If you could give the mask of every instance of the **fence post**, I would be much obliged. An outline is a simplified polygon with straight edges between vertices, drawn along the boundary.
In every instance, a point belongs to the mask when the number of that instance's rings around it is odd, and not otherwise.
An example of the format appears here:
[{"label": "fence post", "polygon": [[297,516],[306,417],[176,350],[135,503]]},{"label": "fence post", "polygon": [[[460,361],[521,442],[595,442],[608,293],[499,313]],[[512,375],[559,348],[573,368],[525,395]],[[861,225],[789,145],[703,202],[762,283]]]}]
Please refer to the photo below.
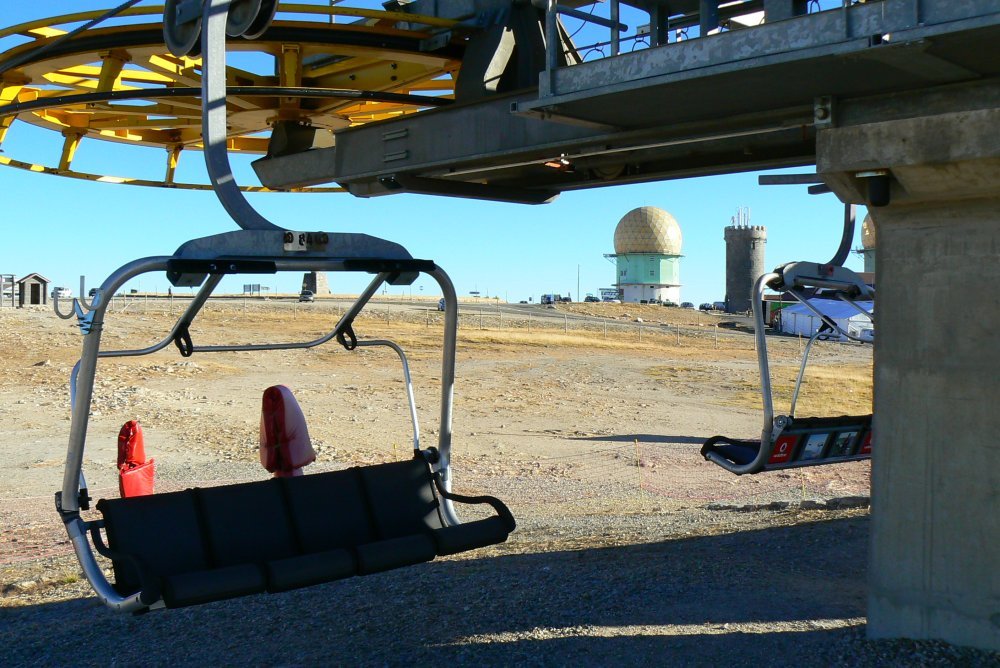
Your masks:
[{"label": "fence post", "polygon": [[680,326],[678,323],[676,326],[676,342],[679,347],[681,342],[680,337]]},{"label": "fence post", "polygon": [[564,333],[568,333],[568,315],[564,313]]},{"label": "fence post", "polygon": [[718,333],[718,324],[714,324],[715,343],[715,347],[717,350],[719,346]]},{"label": "fence post", "polygon": [[529,312],[527,316],[527,330],[529,334],[531,330],[531,313]]},{"label": "fence post", "polygon": [[429,328],[430,322],[430,309],[428,308],[426,309],[425,310],[425,325],[428,329]]},{"label": "fence post", "polygon": [[642,324],[640,321],[639,323],[637,323],[638,336],[638,340],[641,344],[642,338]]},{"label": "fence post", "polygon": [[638,479],[638,489],[641,495],[642,487],[642,476],[641,474],[642,470],[640,452],[639,440],[635,439],[634,443],[635,445],[635,458],[636,463]]},{"label": "fence post", "polygon": [[499,324],[498,331],[502,331],[503,325],[503,311],[498,309],[499,319]]}]

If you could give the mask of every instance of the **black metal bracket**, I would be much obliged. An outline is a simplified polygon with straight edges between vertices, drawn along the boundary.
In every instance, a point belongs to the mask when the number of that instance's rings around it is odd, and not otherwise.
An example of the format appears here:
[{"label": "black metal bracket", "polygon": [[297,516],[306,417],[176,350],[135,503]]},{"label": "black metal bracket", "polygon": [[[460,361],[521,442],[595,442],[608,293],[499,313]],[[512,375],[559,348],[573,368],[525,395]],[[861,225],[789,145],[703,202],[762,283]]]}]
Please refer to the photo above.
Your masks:
[{"label": "black metal bracket", "polygon": [[357,345],[357,338],[352,326],[353,322],[348,322],[336,335],[336,339],[346,350],[350,351],[356,349]]},{"label": "black metal bracket", "polygon": [[181,323],[178,327],[173,340],[180,353],[184,357],[190,357],[193,353],[193,344],[189,329],[189,323]]}]

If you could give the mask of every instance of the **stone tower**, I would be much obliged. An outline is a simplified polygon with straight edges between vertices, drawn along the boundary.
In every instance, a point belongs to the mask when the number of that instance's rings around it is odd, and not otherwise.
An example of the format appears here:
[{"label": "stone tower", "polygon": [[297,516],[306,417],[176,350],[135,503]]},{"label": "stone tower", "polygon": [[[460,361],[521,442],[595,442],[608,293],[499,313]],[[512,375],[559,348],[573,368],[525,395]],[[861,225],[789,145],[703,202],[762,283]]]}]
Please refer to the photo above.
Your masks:
[{"label": "stone tower", "polygon": [[754,226],[749,224],[749,209],[742,207],[732,219],[732,225],[725,227],[724,236],[726,244],[726,310],[731,313],[746,312],[752,309],[752,287],[757,278],[766,272],[765,265],[766,230],[765,226]]}]

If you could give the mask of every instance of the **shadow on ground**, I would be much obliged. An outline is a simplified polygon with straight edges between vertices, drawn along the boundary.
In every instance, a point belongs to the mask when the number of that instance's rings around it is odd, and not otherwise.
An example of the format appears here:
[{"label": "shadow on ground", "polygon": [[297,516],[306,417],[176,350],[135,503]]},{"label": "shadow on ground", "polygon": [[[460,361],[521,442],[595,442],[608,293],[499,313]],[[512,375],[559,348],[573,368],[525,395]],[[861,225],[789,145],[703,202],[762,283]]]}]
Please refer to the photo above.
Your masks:
[{"label": "shadow on ground", "polygon": [[860,619],[864,613],[868,518],[852,518],[732,534],[603,548],[442,560],[410,568],[279,595],[260,595],[187,609],[160,611],[137,617],[116,615],[91,598],[20,608],[0,608],[0,651],[5,665],[212,664],[407,664],[419,659],[467,664],[548,664],[627,665],[676,663],[690,665],[818,665],[840,655],[843,643],[858,642],[860,621],[824,631],[822,620]]}]

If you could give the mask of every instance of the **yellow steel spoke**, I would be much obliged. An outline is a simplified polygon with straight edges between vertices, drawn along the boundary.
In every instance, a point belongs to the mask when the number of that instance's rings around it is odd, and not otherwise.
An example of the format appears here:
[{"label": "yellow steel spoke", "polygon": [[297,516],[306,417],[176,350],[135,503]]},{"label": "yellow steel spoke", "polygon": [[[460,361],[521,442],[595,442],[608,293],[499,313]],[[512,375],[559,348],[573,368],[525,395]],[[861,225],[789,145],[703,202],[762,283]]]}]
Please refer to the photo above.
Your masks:
[{"label": "yellow steel spoke", "polygon": [[[151,71],[126,68],[119,73],[120,80],[126,82],[148,84],[166,84],[175,81],[169,77]],[[81,65],[61,69],[57,74],[76,77],[82,79],[100,79],[103,68],[92,65]]]},{"label": "yellow steel spoke", "polygon": [[68,170],[81,140],[85,134],[81,131],[66,131],[63,133],[65,138],[59,163],[59,171]]}]

